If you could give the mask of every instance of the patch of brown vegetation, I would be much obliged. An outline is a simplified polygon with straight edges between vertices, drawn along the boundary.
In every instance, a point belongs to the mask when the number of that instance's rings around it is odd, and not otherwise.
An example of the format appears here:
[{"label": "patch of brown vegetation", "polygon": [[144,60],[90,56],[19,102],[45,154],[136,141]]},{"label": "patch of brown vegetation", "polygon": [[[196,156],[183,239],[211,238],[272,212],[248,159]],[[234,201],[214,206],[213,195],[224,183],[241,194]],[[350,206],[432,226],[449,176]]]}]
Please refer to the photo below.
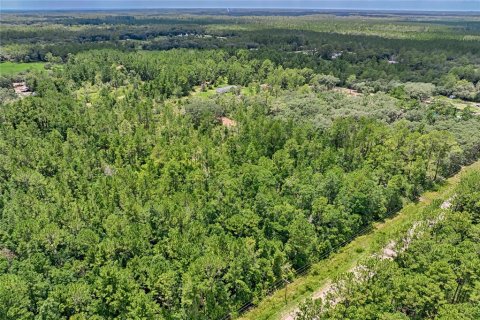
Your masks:
[{"label": "patch of brown vegetation", "polygon": [[14,259],[16,257],[15,253],[10,250],[6,248],[2,248],[0,251],[0,256],[2,256],[6,258],[6,259],[10,261]]},{"label": "patch of brown vegetation", "polygon": [[261,84],[260,87],[262,91],[269,91],[273,88],[272,87],[270,84],[264,83],[265,84]]}]

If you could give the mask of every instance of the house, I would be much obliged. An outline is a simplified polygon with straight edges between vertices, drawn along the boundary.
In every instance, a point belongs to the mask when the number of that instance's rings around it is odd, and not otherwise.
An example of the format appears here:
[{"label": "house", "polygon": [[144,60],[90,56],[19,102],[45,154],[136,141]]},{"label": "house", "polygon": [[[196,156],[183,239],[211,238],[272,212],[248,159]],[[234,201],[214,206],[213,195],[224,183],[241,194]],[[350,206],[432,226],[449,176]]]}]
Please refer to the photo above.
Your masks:
[{"label": "house", "polygon": [[20,96],[27,96],[32,95],[32,93],[26,84],[26,82],[16,82],[12,84],[15,92],[17,94]]},{"label": "house", "polygon": [[332,54],[331,59],[337,59],[337,58],[342,56],[343,52],[341,50],[340,52],[336,52]]},{"label": "house", "polygon": [[20,94],[25,92],[29,92],[29,88],[27,86],[25,82],[16,82],[18,83],[13,83],[13,87],[15,91],[15,93]]},{"label": "house", "polygon": [[221,87],[216,89],[216,93],[218,94],[222,94],[226,93],[231,92],[237,88],[237,86],[233,85],[228,85],[230,86]]}]

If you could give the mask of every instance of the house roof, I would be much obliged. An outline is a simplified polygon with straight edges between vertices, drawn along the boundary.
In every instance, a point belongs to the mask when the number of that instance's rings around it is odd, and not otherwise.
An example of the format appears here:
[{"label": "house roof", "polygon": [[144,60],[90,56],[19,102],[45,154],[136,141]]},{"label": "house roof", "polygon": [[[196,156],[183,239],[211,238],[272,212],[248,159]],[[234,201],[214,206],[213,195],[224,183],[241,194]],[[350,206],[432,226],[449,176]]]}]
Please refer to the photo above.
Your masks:
[{"label": "house roof", "polygon": [[230,86],[221,87],[216,89],[216,93],[227,93],[236,88],[238,87],[234,85],[228,85]]}]

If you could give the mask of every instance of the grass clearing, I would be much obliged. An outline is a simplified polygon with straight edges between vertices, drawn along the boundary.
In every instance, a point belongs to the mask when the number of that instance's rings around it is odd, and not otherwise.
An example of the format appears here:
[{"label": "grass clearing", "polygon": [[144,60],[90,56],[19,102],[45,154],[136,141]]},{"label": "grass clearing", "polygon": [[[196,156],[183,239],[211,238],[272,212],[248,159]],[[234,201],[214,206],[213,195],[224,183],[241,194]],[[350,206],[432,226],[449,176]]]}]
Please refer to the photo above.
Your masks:
[{"label": "grass clearing", "polygon": [[2,62],[4,63],[0,63],[0,75],[3,76],[7,76],[14,75],[21,72],[38,70],[39,71],[44,70],[44,67],[45,63],[38,62],[34,63],[22,63],[6,62]]},{"label": "grass clearing", "polygon": [[330,281],[341,274],[347,272],[359,262],[382,249],[389,240],[395,238],[406,231],[414,221],[421,219],[422,215],[422,210],[435,200],[444,200],[452,196],[453,190],[460,180],[462,173],[473,170],[480,170],[480,160],[470,165],[465,167],[456,175],[448,179],[435,191],[430,191],[423,194],[420,202],[407,204],[397,215],[382,222],[375,223],[371,231],[358,237],[347,245],[326,259],[314,265],[306,276],[299,277],[285,288],[277,291],[272,295],[266,298],[255,308],[240,317],[241,320],[266,320],[281,319],[288,314],[307,298],[311,297],[312,293],[325,285]]},{"label": "grass clearing", "polygon": [[191,96],[194,96],[202,98],[210,98],[216,95],[216,88],[207,89],[206,91],[202,91],[201,88],[201,86],[196,86],[191,94]]},{"label": "grass clearing", "polygon": [[476,114],[480,114],[480,107],[477,107],[478,103],[477,103],[456,98],[457,99],[452,99],[442,96],[438,96],[434,98],[440,101],[451,103],[455,108],[462,111],[463,110],[468,107],[469,107],[472,112]]}]

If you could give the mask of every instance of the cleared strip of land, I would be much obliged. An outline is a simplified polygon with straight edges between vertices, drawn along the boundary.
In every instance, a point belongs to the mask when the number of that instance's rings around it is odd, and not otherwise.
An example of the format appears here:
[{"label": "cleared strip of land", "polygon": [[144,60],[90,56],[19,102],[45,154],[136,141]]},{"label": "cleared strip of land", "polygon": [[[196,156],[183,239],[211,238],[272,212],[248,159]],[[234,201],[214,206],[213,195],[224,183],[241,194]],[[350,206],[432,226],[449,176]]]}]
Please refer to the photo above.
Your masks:
[{"label": "cleared strip of land", "polygon": [[306,299],[323,290],[335,277],[352,269],[358,262],[376,252],[380,251],[390,239],[394,238],[401,232],[407,229],[412,223],[420,218],[422,209],[435,200],[444,200],[450,198],[454,188],[460,180],[462,173],[473,170],[480,170],[480,160],[464,168],[459,173],[445,181],[437,190],[424,193],[419,202],[408,204],[395,216],[380,223],[376,223],[370,232],[358,237],[336,253],[314,265],[308,275],[297,279],[291,283],[285,288],[278,291],[266,298],[255,308],[240,317],[241,320],[267,320],[280,319],[284,320],[291,319],[292,312]]}]

